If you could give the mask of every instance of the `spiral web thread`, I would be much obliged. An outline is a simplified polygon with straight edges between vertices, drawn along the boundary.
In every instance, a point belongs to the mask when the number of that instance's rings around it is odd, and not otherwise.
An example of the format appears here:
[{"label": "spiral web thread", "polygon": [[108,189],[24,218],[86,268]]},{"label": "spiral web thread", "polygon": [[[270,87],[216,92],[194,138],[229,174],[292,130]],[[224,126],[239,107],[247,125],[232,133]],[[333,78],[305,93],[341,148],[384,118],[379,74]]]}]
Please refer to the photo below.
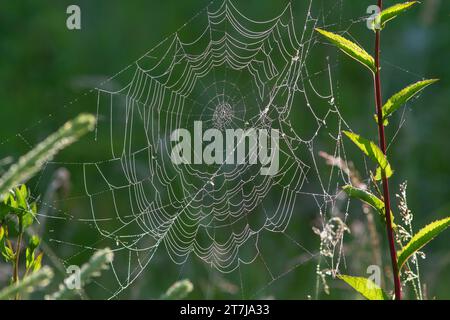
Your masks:
[{"label": "spiral web thread", "polygon": [[[183,265],[194,256],[221,273],[231,273],[244,264],[250,264],[259,258],[263,260],[272,280],[263,289],[301,265],[304,261],[278,275],[271,272],[268,261],[263,258],[259,246],[263,232],[282,234],[311,259],[319,255],[309,251],[287,232],[290,220],[303,207],[298,198],[309,199],[317,208],[324,230],[328,222],[327,214],[341,210],[345,222],[349,201],[338,197],[340,186],[349,182],[348,173],[334,166],[322,166],[323,160],[318,155],[319,148],[328,148],[336,159],[347,160],[339,132],[349,128],[341,114],[335,98],[331,64],[324,58],[323,69],[311,73],[307,62],[314,48],[322,46],[313,30],[343,4],[338,0],[329,12],[322,12],[321,21],[312,15],[313,0],[308,4],[303,31],[296,33],[291,2],[275,18],[265,21],[256,21],[245,16],[232,1],[212,2],[175,33],[109,80],[130,75],[119,90],[96,89],[98,124],[94,140],[110,139],[110,155],[103,160],[84,163],[52,162],[48,165],[82,166],[86,194],[91,206],[91,218],[73,219],[94,226],[102,239],[92,244],[77,244],[54,238],[50,239],[57,244],[96,250],[108,242],[116,254],[124,254],[128,263],[125,272],[118,271],[124,267],[114,262],[111,266],[119,288],[111,292],[111,299],[130,286],[148,266],[158,249],[165,251],[174,263]],[[170,133],[179,128],[192,129],[193,121],[202,121],[204,129],[251,128],[280,130],[280,162],[278,174],[271,176],[260,175],[260,165],[195,165],[174,165],[170,158],[171,147]],[[192,39],[184,40],[183,34],[191,23],[203,17],[205,24],[203,32]],[[296,126],[296,116],[308,118],[308,128]],[[329,268],[337,268],[343,252],[339,252]],[[101,207],[107,198],[110,208]]]}]

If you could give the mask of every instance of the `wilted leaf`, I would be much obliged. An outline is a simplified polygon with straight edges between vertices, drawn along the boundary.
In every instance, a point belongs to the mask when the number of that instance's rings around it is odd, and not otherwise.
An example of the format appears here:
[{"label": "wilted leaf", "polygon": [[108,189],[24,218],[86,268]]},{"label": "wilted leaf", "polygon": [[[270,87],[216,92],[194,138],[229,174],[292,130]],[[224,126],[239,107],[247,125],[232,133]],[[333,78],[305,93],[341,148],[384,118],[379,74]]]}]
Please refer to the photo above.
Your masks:
[{"label": "wilted leaf", "polygon": [[374,58],[369,54],[362,48],[353,42],[339,35],[318,28],[314,29],[318,32],[339,48],[342,51],[349,56],[362,64],[367,67],[373,72],[377,71],[376,70]]},{"label": "wilted leaf", "polygon": [[[388,125],[387,118],[391,115],[412,98],[419,93],[428,86],[438,81],[438,79],[431,79],[427,80],[420,81],[409,86],[394,95],[386,102],[382,108],[383,119],[384,125]],[[375,118],[377,122],[377,117],[375,114]]]},{"label": "wilted leaf", "polygon": [[[387,178],[392,177],[393,171],[386,157],[383,153],[374,142],[368,140],[364,138],[357,134],[346,131],[342,131],[355,145],[375,162],[376,162],[379,166],[384,172]],[[381,179],[381,174],[379,177],[377,176],[374,177],[379,180]]]},{"label": "wilted leaf", "polygon": [[419,250],[450,225],[450,217],[448,217],[429,224],[423,228],[417,233],[414,235],[407,245],[404,246],[402,250],[398,252],[398,265],[400,270],[405,263],[413,254]]},{"label": "wilted leaf", "polygon": [[368,300],[389,300],[389,298],[385,292],[371,280],[361,277],[356,277],[345,275],[339,275],[338,278],[344,281]]}]

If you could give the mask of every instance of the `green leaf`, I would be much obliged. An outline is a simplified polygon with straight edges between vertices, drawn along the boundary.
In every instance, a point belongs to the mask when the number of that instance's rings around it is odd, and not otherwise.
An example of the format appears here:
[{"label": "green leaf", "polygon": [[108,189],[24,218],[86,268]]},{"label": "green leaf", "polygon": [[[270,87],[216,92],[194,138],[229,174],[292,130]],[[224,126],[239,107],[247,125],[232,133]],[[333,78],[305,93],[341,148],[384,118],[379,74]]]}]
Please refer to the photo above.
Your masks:
[{"label": "green leaf", "polygon": [[[354,187],[350,185],[347,185],[343,187],[344,192],[350,197],[358,199],[364,202],[369,205],[373,208],[385,219],[385,206],[383,201],[374,195],[364,190]],[[393,228],[397,228],[394,222],[394,217],[391,211],[391,220]]]},{"label": "green leaf", "polygon": [[33,272],[36,272],[40,270],[42,266],[42,264],[43,252],[41,252],[35,259],[33,265],[32,264],[33,270]]},{"label": "green leaf", "polygon": [[389,300],[388,295],[378,286],[372,281],[368,279],[361,277],[356,277],[345,275],[338,275],[338,278],[344,281],[368,300]]},{"label": "green leaf", "polygon": [[28,192],[26,187],[25,185],[21,185],[20,187],[15,188],[15,192],[14,193],[17,200],[18,207],[23,209],[24,210],[28,210],[27,200],[28,196]]},{"label": "green leaf", "polygon": [[[384,171],[386,178],[392,177],[393,171],[386,157],[383,153],[374,142],[368,140],[362,137],[357,134],[346,131],[342,131],[355,145],[375,162],[378,164],[381,169],[377,169]],[[376,179],[379,180],[381,179],[381,171],[380,174],[375,176]]]},{"label": "green leaf", "polygon": [[317,28],[315,30],[335,45],[342,51],[349,56],[362,64],[367,67],[374,73],[376,69],[374,58],[369,54],[362,48],[353,42],[339,35]]},{"label": "green leaf", "polygon": [[[431,79],[427,80],[420,81],[409,86],[405,88],[391,97],[385,104],[382,108],[383,121],[385,126],[388,124],[387,119],[391,115],[412,98],[419,93],[424,89],[430,85],[438,81],[438,79]],[[375,120],[378,121],[378,118],[375,114]]]},{"label": "green leaf", "polygon": [[34,252],[30,248],[26,248],[26,268],[27,270],[30,269],[34,261]]},{"label": "green leaf", "polygon": [[25,229],[33,224],[35,218],[35,214],[33,212],[29,211],[24,211],[22,217],[22,227]]},{"label": "green leaf", "polygon": [[30,238],[28,246],[26,250],[26,269],[30,269],[35,263],[35,251],[38,246],[39,246],[40,242],[40,238],[34,235]]},{"label": "green leaf", "polygon": [[82,136],[88,132],[93,130],[95,126],[96,120],[95,116],[88,114],[81,114],[73,120],[68,122],[62,126],[59,130],[48,137],[42,142],[38,144],[35,148],[20,158],[18,162],[10,167],[6,173],[0,179],[0,200],[6,196],[11,189],[32,177],[35,173],[39,171],[44,164],[49,161],[60,151],[76,141]]},{"label": "green leaf", "polygon": [[0,202],[0,222],[3,221],[6,217],[11,211],[8,205],[7,206],[4,202]]},{"label": "green leaf", "polygon": [[29,246],[30,250],[34,251],[39,245],[40,244],[40,240],[38,236],[34,235],[30,238],[29,242]]},{"label": "green leaf", "polygon": [[374,20],[374,24],[373,28],[375,31],[377,26],[382,29],[385,27],[386,23],[395,18],[400,14],[409,9],[414,5],[420,2],[418,1],[410,1],[408,2],[396,4],[380,12],[380,13],[376,19]]},{"label": "green leaf", "polygon": [[28,190],[25,185],[22,185],[9,192],[4,199],[0,204],[0,211],[1,213],[0,218],[4,218],[8,213],[12,213],[17,215],[21,220],[22,224],[22,228],[26,228],[30,226],[34,222],[35,216],[37,212],[37,206],[35,202],[31,203],[32,204],[28,203],[29,199],[29,194]]},{"label": "green leaf", "polygon": [[6,194],[3,202],[2,203],[8,208],[9,212],[18,213],[20,212],[19,207],[18,201],[16,199],[15,193],[12,189],[8,194]]},{"label": "green leaf", "polygon": [[1,251],[2,255],[4,258],[6,262],[12,261],[14,258],[14,253],[10,247],[6,245],[6,244],[3,239],[1,243]]},{"label": "green leaf", "polygon": [[440,233],[446,229],[450,224],[450,217],[448,217],[429,224],[423,228],[417,233],[414,235],[407,245],[404,246],[401,251],[398,252],[398,265],[400,270],[405,263],[413,254],[419,250],[434,238]]}]

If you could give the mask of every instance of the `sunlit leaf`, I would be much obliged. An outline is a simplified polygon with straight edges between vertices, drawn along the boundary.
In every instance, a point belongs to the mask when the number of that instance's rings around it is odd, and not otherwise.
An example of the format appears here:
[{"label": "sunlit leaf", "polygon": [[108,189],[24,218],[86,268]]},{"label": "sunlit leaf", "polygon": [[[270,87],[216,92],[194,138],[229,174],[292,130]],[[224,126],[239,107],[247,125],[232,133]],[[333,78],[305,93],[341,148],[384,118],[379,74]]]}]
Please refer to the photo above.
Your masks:
[{"label": "sunlit leaf", "polygon": [[385,27],[386,23],[395,18],[402,13],[409,9],[414,5],[420,2],[418,1],[410,1],[408,2],[396,4],[381,11],[374,21],[373,29],[379,28],[383,29]]},{"label": "sunlit leaf", "polygon": [[30,248],[26,248],[26,267],[27,271],[32,265],[34,261],[34,252]]},{"label": "sunlit leaf", "polygon": [[338,278],[344,281],[368,300],[389,300],[388,295],[378,286],[372,281],[368,279],[361,277],[357,277],[345,275],[339,275]]},{"label": "sunlit leaf", "polygon": [[40,243],[40,238],[35,235],[34,235],[30,238],[28,246],[26,249],[26,269],[30,269],[33,265],[35,262],[35,251],[37,247],[38,247]]},{"label": "sunlit leaf", "polygon": [[[386,102],[382,108],[383,121],[385,126],[388,124],[387,119],[390,116],[396,111],[403,105],[419,93],[424,89],[430,85],[438,81],[438,79],[428,79],[430,80],[425,80],[417,82],[405,88],[399,92],[395,94]],[[377,121],[378,117],[375,114],[375,120]]]},{"label": "sunlit leaf", "polygon": [[[387,178],[392,177],[393,171],[386,157],[383,153],[374,142],[366,139],[357,134],[346,131],[342,131],[353,143],[379,166],[384,172]],[[381,171],[379,176],[374,177],[379,180],[381,179]]]},{"label": "sunlit leaf", "polygon": [[33,224],[35,217],[35,215],[32,211],[28,210],[23,212],[22,213],[22,227],[25,229]]},{"label": "sunlit leaf", "polygon": [[29,243],[29,248],[33,251],[39,246],[40,242],[40,240],[38,236],[34,235],[30,238]]},{"label": "sunlit leaf", "polygon": [[[369,205],[373,208],[385,219],[385,206],[383,201],[374,195],[370,193],[367,191],[357,188],[354,187],[350,185],[347,185],[343,187],[343,189],[349,197],[351,197],[362,201]],[[394,218],[392,212],[391,213],[391,219],[392,225],[395,229],[397,227],[394,223]]]},{"label": "sunlit leaf", "polygon": [[41,252],[35,259],[33,265],[32,264],[33,270],[33,272],[36,272],[40,270],[42,266],[42,264],[43,252]]},{"label": "sunlit leaf", "polygon": [[404,246],[402,250],[398,252],[398,264],[400,270],[405,263],[413,254],[419,250],[434,238],[440,233],[446,229],[450,224],[450,217],[449,217],[433,222],[422,228],[419,232],[414,235],[407,245]]},{"label": "sunlit leaf", "polygon": [[2,255],[4,258],[6,262],[12,261],[14,258],[14,253],[10,247],[5,243],[4,239],[3,239],[0,244],[1,244],[1,251]]},{"label": "sunlit leaf", "polygon": [[314,29],[335,45],[342,51],[349,56],[362,64],[367,67],[373,72],[377,71],[376,70],[374,58],[369,54],[362,48],[353,42],[339,35],[318,28]]}]

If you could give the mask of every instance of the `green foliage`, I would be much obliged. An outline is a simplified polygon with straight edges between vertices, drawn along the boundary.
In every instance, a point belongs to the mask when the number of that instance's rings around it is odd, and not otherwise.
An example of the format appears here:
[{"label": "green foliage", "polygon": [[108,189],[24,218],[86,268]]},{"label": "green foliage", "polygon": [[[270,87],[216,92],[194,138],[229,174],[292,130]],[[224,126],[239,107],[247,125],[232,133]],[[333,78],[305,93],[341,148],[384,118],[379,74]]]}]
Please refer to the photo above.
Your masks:
[{"label": "green foliage", "polygon": [[2,213],[2,219],[5,219],[9,214],[17,217],[19,221],[19,228],[25,229],[32,225],[34,221],[37,211],[37,207],[35,202],[31,202],[29,192],[25,185],[21,185],[13,190],[11,190],[8,194],[4,195],[4,200],[0,204],[0,210]]},{"label": "green foliage", "polygon": [[417,233],[414,235],[407,245],[404,246],[402,250],[398,254],[398,264],[400,270],[407,260],[415,253],[428,243],[440,233],[444,231],[450,224],[450,217],[448,217],[429,224],[423,228]]},{"label": "green foliage", "polygon": [[[432,84],[438,81],[438,79],[428,79],[430,80],[425,80],[417,82],[405,88],[391,97],[384,105],[382,109],[383,122],[385,126],[388,125],[388,120],[386,119],[396,111],[404,104],[427,87]],[[375,120],[378,121],[377,115],[375,115]]]},{"label": "green foliage", "polygon": [[53,272],[50,267],[45,266],[40,270],[25,278],[21,281],[17,283],[11,285],[7,287],[0,291],[0,300],[4,300],[11,299],[20,295],[24,295],[34,291],[38,287],[46,287],[53,277]]},{"label": "green foliage", "polygon": [[[27,294],[34,291],[39,287],[44,288],[50,283],[53,277],[53,271],[49,266],[44,266],[25,277],[19,282],[14,283],[0,291],[0,300],[13,299]],[[99,276],[101,270],[105,269],[106,265],[112,262],[113,254],[109,248],[97,251],[90,259],[89,262],[83,265],[79,274],[82,287],[94,277]],[[67,299],[75,295],[77,291],[68,288],[66,284],[71,282],[74,275],[72,275],[64,281],[64,284],[60,284],[60,289],[50,296],[46,296],[47,299]],[[30,243],[27,249],[31,249],[39,243],[38,238],[30,239]],[[36,258],[35,262],[39,259],[39,265],[40,263],[40,258]]]},{"label": "green foliage", "polygon": [[361,151],[378,164],[379,168],[375,177],[376,181],[381,179],[381,172],[385,172],[386,178],[392,177],[393,171],[386,157],[376,144],[373,142],[364,138],[357,134],[346,131],[342,131]]},{"label": "green foliage", "polygon": [[161,295],[161,299],[166,300],[180,300],[185,298],[189,293],[193,291],[193,285],[190,280],[186,279],[174,283],[166,292],[162,297]]},{"label": "green foliage", "polygon": [[[349,196],[360,200],[366,203],[376,210],[383,218],[385,221],[385,206],[383,201],[374,195],[364,190],[348,185],[347,185],[343,187],[343,189],[347,194]],[[391,217],[392,225],[395,229],[397,227],[394,223],[394,217],[391,211]]]},{"label": "green foliage", "polygon": [[378,28],[382,29],[385,27],[386,23],[395,18],[402,13],[409,9],[414,5],[420,2],[418,1],[408,1],[408,2],[396,4],[388,8],[387,8],[380,12],[380,13],[373,22],[373,26],[372,27],[374,31]]},{"label": "green foliage", "polygon": [[[36,202],[30,202],[30,195],[26,185],[21,185],[8,193],[0,204],[0,210],[2,213],[0,223],[4,223],[4,226],[0,226],[0,247],[2,255],[6,262],[11,262],[15,263],[16,258],[20,255],[20,248],[17,248],[19,252],[15,252],[9,238],[9,234],[7,228],[6,220],[12,220],[16,222],[17,231],[20,237],[26,229],[33,224],[37,210]],[[40,239],[36,236],[32,236],[29,241],[29,245],[26,251],[26,267],[27,273],[31,270],[34,272],[39,270],[41,266],[42,253],[35,258],[35,251],[39,245]]]},{"label": "green foliage", "polygon": [[[49,280],[52,276],[51,269],[45,267],[41,269],[43,253],[35,254],[40,242],[40,238],[33,234],[29,239],[25,254],[25,274],[20,282],[19,269],[19,264],[21,252],[21,243],[25,230],[33,224],[37,211],[36,202],[31,201],[29,191],[25,185],[17,186],[21,182],[29,179],[48,161],[52,159],[57,153],[77,140],[86,133],[93,130],[96,122],[95,116],[88,114],[81,114],[73,120],[66,123],[56,132],[52,134],[31,151],[19,159],[18,163],[12,165],[9,169],[0,179],[0,250],[5,261],[11,263],[14,270],[13,284],[3,290],[0,294],[2,298],[7,299],[14,296],[17,300],[22,293],[42,284],[44,280]],[[86,282],[102,268],[105,260],[110,261],[112,257],[112,252],[101,252],[92,258],[90,263],[83,266],[82,271],[82,281]],[[9,237],[7,221],[16,222],[18,236],[17,241],[17,248],[15,253]]]},{"label": "green foliage", "polygon": [[368,300],[389,300],[389,298],[385,292],[371,280],[361,277],[357,277],[345,275],[339,275],[338,278],[344,281]]},{"label": "green foliage", "polygon": [[364,49],[359,46],[351,41],[339,35],[317,28],[315,30],[335,45],[342,51],[349,56],[362,64],[368,68],[373,72],[377,71],[376,70],[374,59],[371,55],[367,53]]},{"label": "green foliage", "polygon": [[10,262],[14,259],[15,255],[13,249],[12,250],[12,245],[9,239],[8,240],[5,236],[6,231],[2,226],[1,228],[3,235],[0,240],[0,247],[1,253],[5,261],[6,262]]},{"label": "green foliage", "polygon": [[[370,55],[354,43],[342,37],[326,31],[315,29],[346,53],[375,72],[375,87],[377,110],[382,119],[375,116],[375,121],[381,120],[384,126],[388,125],[387,118],[400,108],[404,104],[428,86],[438,81],[437,79],[423,80],[409,86],[394,95],[382,107],[380,104],[381,90],[379,74],[377,71],[379,66]],[[396,299],[401,299],[401,291],[400,274],[396,272],[395,264],[397,264],[399,272],[409,258],[450,225],[450,217],[432,223],[420,230],[398,254],[398,261],[393,260],[394,269],[395,295]],[[388,183],[385,179],[391,177],[393,172],[385,154],[385,149],[381,150],[375,143],[363,138],[357,134],[346,131],[342,132],[366,155],[378,164],[375,179]],[[418,3],[418,1],[412,1],[394,5],[382,11],[373,22],[372,28],[376,31],[376,53],[379,57],[379,30],[383,29],[388,22]],[[368,299],[373,300],[386,299],[386,294],[372,283],[368,286],[368,280],[364,278],[345,276],[339,277]],[[371,206],[383,215],[388,199],[383,201],[367,191],[349,186],[344,186],[344,191],[351,197],[357,198]],[[395,249],[395,245],[392,240],[392,230],[387,231],[391,233],[390,242],[391,255]],[[379,126],[380,136],[384,136],[384,127]],[[393,216],[391,211],[390,216],[393,222]]]},{"label": "green foliage", "polygon": [[12,165],[9,169],[0,179],[0,200],[13,188],[17,185],[31,178],[45,163],[53,158],[57,153],[77,140],[86,133],[93,130],[97,119],[93,115],[87,114],[80,114],[79,116],[63,125],[59,130],[48,137],[27,154],[21,157],[17,163]]},{"label": "green foliage", "polygon": [[34,272],[38,271],[41,267],[42,258],[43,254],[42,252],[35,257],[35,251],[37,247],[38,247],[40,243],[40,239],[36,236],[32,236],[29,241],[28,247],[26,249],[26,270],[27,274],[30,270]]},{"label": "green foliage", "polygon": [[71,284],[75,282],[77,277],[79,276],[79,280],[81,287],[90,282],[94,277],[98,277],[101,273],[101,271],[107,268],[110,263],[112,263],[114,255],[112,251],[108,248],[105,248],[94,253],[94,254],[90,259],[88,263],[83,264],[80,270],[79,274],[74,273],[64,280],[64,283],[60,285],[59,290],[51,295],[47,295],[45,299],[54,300],[65,300],[70,298],[76,295],[77,290],[69,288],[68,284]]}]

